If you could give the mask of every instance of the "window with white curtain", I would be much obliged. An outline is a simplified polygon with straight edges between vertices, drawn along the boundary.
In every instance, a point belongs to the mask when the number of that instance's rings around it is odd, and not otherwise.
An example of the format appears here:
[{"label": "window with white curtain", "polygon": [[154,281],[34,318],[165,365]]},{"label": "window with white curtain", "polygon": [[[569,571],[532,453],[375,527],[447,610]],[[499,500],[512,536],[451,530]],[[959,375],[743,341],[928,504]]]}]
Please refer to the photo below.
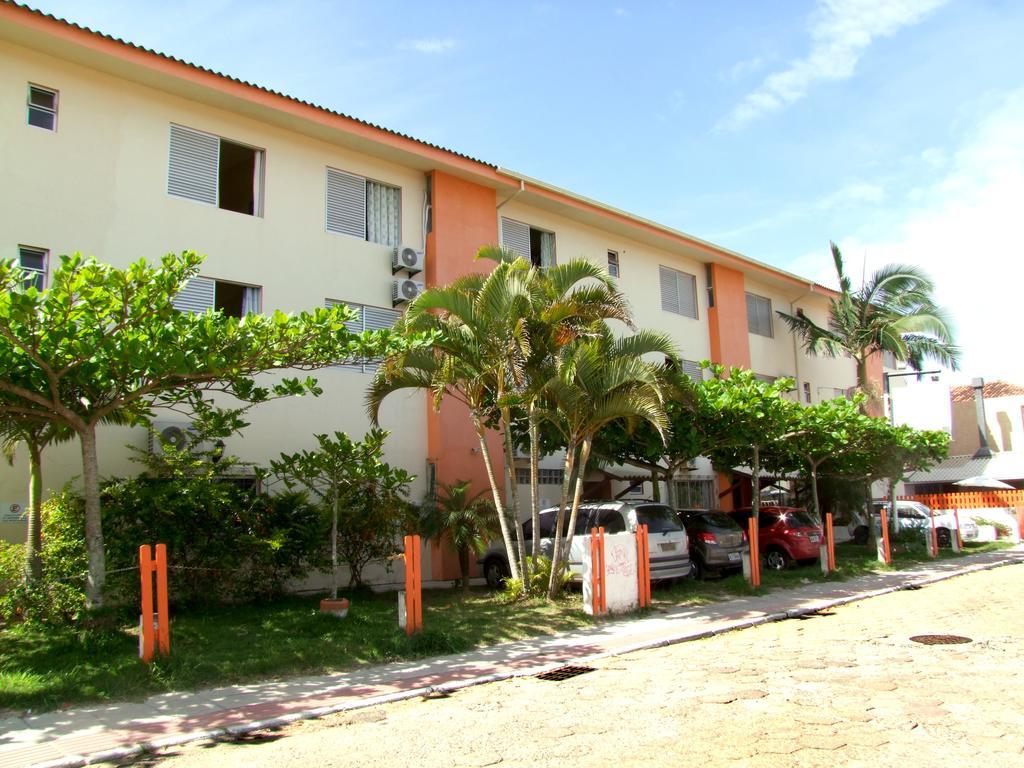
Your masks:
[{"label": "window with white curtain", "polygon": [[[357,334],[366,331],[391,330],[401,315],[400,311],[327,298],[324,305],[329,308],[341,305],[347,306],[356,313],[356,318],[345,323],[348,330]],[[344,364],[339,367],[365,373],[374,373],[378,367],[378,362],[370,360]]]},{"label": "window with white curtain", "polygon": [[353,236],[363,240],[393,247],[401,244],[401,188],[366,179],[361,176],[334,169],[328,167],[326,178],[326,214],[325,227],[327,232]]},{"label": "window with white curtain", "polygon": [[261,313],[261,287],[203,277],[196,277],[191,279],[173,301],[174,306],[180,311],[200,314],[212,309],[231,317],[241,318],[247,315]]}]

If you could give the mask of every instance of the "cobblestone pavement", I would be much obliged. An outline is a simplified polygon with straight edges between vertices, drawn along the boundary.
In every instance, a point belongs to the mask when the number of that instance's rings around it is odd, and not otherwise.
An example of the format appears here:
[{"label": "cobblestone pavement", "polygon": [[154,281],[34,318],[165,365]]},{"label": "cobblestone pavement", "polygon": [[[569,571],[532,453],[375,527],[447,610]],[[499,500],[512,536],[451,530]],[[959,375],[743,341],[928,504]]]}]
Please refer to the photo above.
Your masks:
[{"label": "cobblestone pavement", "polygon": [[[411,700],[294,724],[279,732],[254,734],[236,743],[198,743],[140,761],[164,768],[247,766],[518,766],[807,766],[1024,766],[1024,566],[1011,566],[954,578],[919,590],[899,592],[840,607],[812,617],[769,624],[708,639],[611,658],[594,664],[596,671],[557,683],[525,678],[464,689],[444,698]],[[972,638],[967,645],[921,645],[908,638],[928,634],[955,634]]]}]

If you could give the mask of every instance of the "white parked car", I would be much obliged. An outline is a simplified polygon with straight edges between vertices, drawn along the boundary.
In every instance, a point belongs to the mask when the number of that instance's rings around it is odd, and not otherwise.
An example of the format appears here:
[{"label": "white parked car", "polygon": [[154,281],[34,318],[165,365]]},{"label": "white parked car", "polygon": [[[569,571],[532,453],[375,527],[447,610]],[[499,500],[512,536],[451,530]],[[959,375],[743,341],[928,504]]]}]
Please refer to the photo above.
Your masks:
[{"label": "white parked car", "polygon": [[[896,500],[896,519],[889,521],[891,529],[896,532],[905,529],[919,529],[926,532],[931,525],[932,510],[926,505],[920,502],[909,500]],[[934,513],[934,521],[939,547],[947,547],[951,545],[951,534],[956,528],[956,519],[952,511],[939,511]],[[966,514],[962,512],[959,516],[960,537],[964,541],[972,541],[978,539],[978,525]],[[876,516],[876,531],[879,512],[884,506],[889,513],[889,501],[875,500],[873,505]]]}]

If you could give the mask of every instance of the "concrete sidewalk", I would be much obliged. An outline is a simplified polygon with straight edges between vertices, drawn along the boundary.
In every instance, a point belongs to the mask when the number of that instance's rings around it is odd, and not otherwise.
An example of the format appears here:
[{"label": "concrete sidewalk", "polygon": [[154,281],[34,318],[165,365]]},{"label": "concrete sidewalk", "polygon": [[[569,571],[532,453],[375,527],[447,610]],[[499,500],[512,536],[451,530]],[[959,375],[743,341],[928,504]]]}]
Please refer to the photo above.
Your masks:
[{"label": "concrete sidewalk", "polygon": [[37,765],[75,766],[124,758],[141,752],[212,736],[242,733],[302,719],[522,675],[530,675],[570,661],[577,662],[700,638],[818,611],[829,607],[911,587],[921,586],[965,573],[1024,562],[1024,545],[1009,550],[974,555],[962,560],[927,563],[899,572],[862,577],[843,582],[817,583],[785,591],[697,607],[680,607],[643,619],[610,621],[586,630],[483,648],[467,653],[414,662],[392,664],[330,675],[155,696],[143,702],[113,704],[0,720],[0,767]]}]

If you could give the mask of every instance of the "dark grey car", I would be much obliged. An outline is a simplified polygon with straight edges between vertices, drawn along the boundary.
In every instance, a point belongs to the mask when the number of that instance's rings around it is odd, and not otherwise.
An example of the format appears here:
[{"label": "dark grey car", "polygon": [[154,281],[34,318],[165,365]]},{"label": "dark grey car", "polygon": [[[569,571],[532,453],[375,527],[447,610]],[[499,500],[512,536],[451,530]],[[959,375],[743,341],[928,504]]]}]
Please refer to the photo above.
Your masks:
[{"label": "dark grey car", "polygon": [[688,535],[691,566],[691,573],[696,578],[702,578],[710,573],[728,573],[742,570],[743,553],[748,552],[749,548],[745,535],[739,525],[727,515],[719,510],[683,509],[678,512]]}]

